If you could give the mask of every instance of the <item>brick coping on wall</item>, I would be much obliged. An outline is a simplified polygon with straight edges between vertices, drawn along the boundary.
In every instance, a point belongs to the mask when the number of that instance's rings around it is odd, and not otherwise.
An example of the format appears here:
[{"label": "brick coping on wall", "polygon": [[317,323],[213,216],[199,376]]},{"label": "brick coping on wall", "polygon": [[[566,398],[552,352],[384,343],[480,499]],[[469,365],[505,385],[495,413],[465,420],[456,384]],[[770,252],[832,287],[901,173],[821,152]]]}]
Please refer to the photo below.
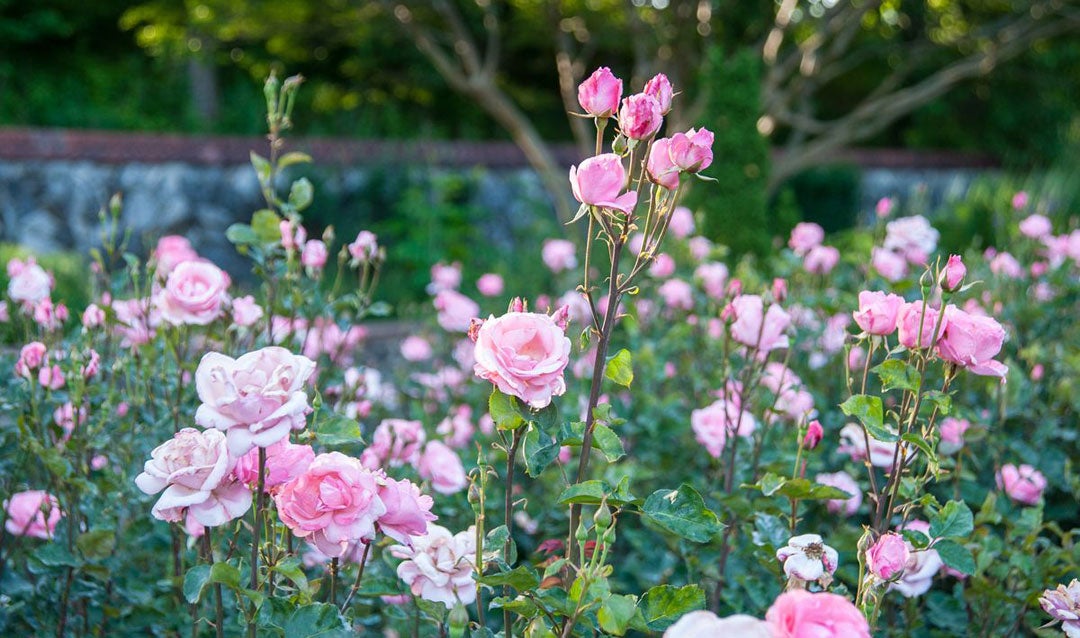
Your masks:
[{"label": "brick coping on wall", "polygon": [[[202,165],[234,165],[247,163],[251,149],[266,154],[267,140],[259,137],[192,135],[61,129],[0,127],[0,160],[30,161],[39,160],[89,161],[109,164],[178,162]],[[308,152],[320,164],[346,165],[415,162],[451,167],[484,166],[492,168],[520,168],[528,165],[523,153],[512,142],[494,141],[440,141],[362,140],[322,138],[297,138],[289,141],[288,149]],[[835,153],[832,158],[836,164],[849,164],[864,168],[920,169],[983,168],[998,167],[998,162],[991,156],[951,151],[930,151],[899,149],[847,149]],[[582,159],[573,144],[557,144],[550,147],[557,161],[566,167]]]}]

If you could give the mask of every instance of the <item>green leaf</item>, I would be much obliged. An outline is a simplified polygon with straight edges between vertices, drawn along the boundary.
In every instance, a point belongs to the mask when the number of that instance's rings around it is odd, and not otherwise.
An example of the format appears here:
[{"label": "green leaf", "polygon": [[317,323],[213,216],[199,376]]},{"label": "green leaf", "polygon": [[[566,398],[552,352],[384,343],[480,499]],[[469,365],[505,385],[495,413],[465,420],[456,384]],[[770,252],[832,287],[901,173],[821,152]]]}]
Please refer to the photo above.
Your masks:
[{"label": "green leaf", "polygon": [[972,553],[968,548],[953,540],[945,539],[937,542],[933,545],[933,549],[937,551],[945,565],[954,569],[966,575],[972,575],[976,568],[975,561]]},{"label": "green leaf", "polygon": [[901,438],[902,441],[909,443],[919,449],[931,459],[935,458],[935,455],[932,449],[926,441],[919,435],[913,432],[905,433]]},{"label": "green leaf", "polygon": [[883,442],[893,442],[898,441],[898,435],[885,427],[883,420],[883,407],[880,397],[868,395],[854,395],[839,406],[845,415],[852,416],[858,419],[873,438]]},{"label": "green leaf", "polygon": [[593,443],[604,455],[608,462],[614,462],[626,454],[621,438],[608,426],[601,424],[595,424],[593,434]]},{"label": "green leaf", "polygon": [[34,552],[34,557],[44,565],[48,567],[78,567],[82,562],[61,544],[53,542],[45,545]]},{"label": "green leaf", "polygon": [[198,565],[188,570],[185,576],[182,588],[184,596],[188,603],[194,604],[198,602],[205,588],[210,582],[211,565]]},{"label": "green leaf", "polygon": [[363,440],[359,423],[345,416],[334,413],[328,413],[317,421],[315,433],[316,439],[323,445],[330,447],[336,447],[349,444],[361,444]]},{"label": "green leaf", "polygon": [[573,218],[568,221],[565,225],[568,225],[573,223],[580,219],[590,212],[590,205],[582,203]]},{"label": "green leaf", "polygon": [[614,382],[625,387],[629,388],[634,378],[632,364],[632,355],[627,349],[622,349],[611,358],[608,361],[605,368],[605,377]]},{"label": "green leaf", "polygon": [[313,185],[305,176],[292,183],[288,199],[290,205],[297,211],[302,211],[310,205],[313,199]]},{"label": "green leaf", "polygon": [[558,504],[599,504],[603,499],[606,493],[610,491],[610,485],[603,481],[595,479],[572,485],[565,489],[560,495],[558,499]]},{"label": "green leaf", "polygon": [[294,611],[285,624],[284,629],[285,636],[310,638],[314,637],[323,638],[329,638],[339,636],[349,636],[351,633],[341,616],[336,605],[325,603],[313,603],[298,608]]},{"label": "green leaf", "polygon": [[232,589],[239,589],[240,585],[240,572],[236,567],[228,563],[220,562],[212,565],[209,575],[210,582],[222,584]]},{"label": "green leaf", "polygon": [[498,587],[508,585],[519,591],[527,591],[535,588],[540,584],[540,579],[536,571],[530,565],[522,565],[508,571],[491,574],[476,578],[477,582],[494,587]]},{"label": "green leaf", "polygon": [[923,392],[924,404],[936,406],[940,415],[946,415],[950,414],[952,407],[952,399],[951,395],[935,390]]},{"label": "green leaf", "polygon": [[621,636],[625,634],[633,617],[637,613],[636,598],[630,595],[609,595],[602,603],[598,613],[598,619],[602,630],[610,634]]},{"label": "green leaf", "polygon": [[871,369],[880,378],[884,392],[896,389],[908,390],[913,392],[918,390],[919,384],[919,374],[917,369],[905,361],[898,359],[889,359]]},{"label": "green leaf", "polygon": [[965,538],[973,532],[973,514],[965,503],[960,501],[949,501],[936,515],[931,518],[929,534],[933,538],[961,537]]},{"label": "green leaf", "polygon": [[488,404],[489,412],[497,427],[503,430],[513,430],[522,426],[525,422],[521,415],[516,398],[505,394],[495,388],[490,395]]},{"label": "green leaf", "polygon": [[293,151],[285,154],[280,157],[278,161],[278,168],[283,169],[294,164],[307,163],[312,163],[312,157],[305,153]]},{"label": "green leaf", "polygon": [[255,212],[252,217],[251,228],[255,236],[260,242],[265,244],[276,243],[281,240],[281,235],[280,224],[281,218],[273,211],[269,209],[262,209]]},{"label": "green leaf", "polygon": [[778,490],[778,494],[790,498],[812,500],[824,500],[847,499],[851,497],[846,491],[830,486],[814,483],[802,477],[785,481],[782,487]]},{"label": "green leaf", "polygon": [[90,560],[95,560],[104,558],[110,555],[115,547],[116,543],[115,533],[111,530],[99,530],[89,531],[80,535],[76,541],[76,545],[84,557]]},{"label": "green leaf", "polygon": [[768,471],[761,479],[759,485],[761,491],[764,496],[771,496],[777,492],[783,486],[786,481],[786,479]]},{"label": "green leaf", "polygon": [[301,559],[298,557],[290,557],[283,560],[274,566],[272,570],[288,578],[301,592],[310,594],[311,590],[307,577],[301,567]]},{"label": "green leaf", "polygon": [[660,585],[649,589],[642,598],[639,605],[647,627],[654,631],[663,631],[673,624],[683,615],[692,611],[704,609],[705,605],[705,597],[704,592],[698,585],[689,585],[677,588],[669,585]]},{"label": "green leaf", "polygon": [[642,509],[646,516],[665,529],[691,541],[702,543],[709,542],[722,528],[714,512],[706,507],[700,494],[688,484],[684,483],[676,490],[658,490],[647,498]]},{"label": "green leaf", "polygon": [[527,421],[535,424],[545,432],[551,433],[556,429],[559,424],[559,418],[557,406],[554,402],[550,403],[546,406],[538,410],[533,409],[519,402],[521,417]]},{"label": "green leaf", "polygon": [[260,240],[250,225],[238,223],[236,223],[229,226],[226,231],[226,238],[233,244],[238,246],[258,244]]},{"label": "green leaf", "polygon": [[250,151],[250,161],[256,172],[260,183],[265,185],[269,183],[272,172],[272,167],[269,161],[253,151]]},{"label": "green leaf", "polygon": [[537,427],[531,425],[522,442],[522,451],[528,475],[535,478],[540,475],[545,468],[558,457],[560,447],[557,441]]}]

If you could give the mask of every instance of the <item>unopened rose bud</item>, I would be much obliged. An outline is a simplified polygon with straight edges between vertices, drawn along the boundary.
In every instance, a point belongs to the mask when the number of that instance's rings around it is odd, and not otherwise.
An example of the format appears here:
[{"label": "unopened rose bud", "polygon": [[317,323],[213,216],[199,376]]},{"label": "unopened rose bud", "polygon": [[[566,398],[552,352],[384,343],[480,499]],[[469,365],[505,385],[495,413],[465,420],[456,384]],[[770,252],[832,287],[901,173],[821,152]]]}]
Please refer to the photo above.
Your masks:
[{"label": "unopened rose bud", "polygon": [[607,118],[614,115],[619,106],[622,93],[622,81],[614,76],[608,67],[599,67],[584,81],[578,86],[578,101],[585,112],[597,118]]},{"label": "unopened rose bud", "polygon": [[611,525],[612,519],[612,514],[610,508],[604,502],[596,511],[593,518],[594,523],[598,529],[603,530],[607,529]]},{"label": "unopened rose bud", "polygon": [[815,449],[822,439],[823,437],[823,428],[818,420],[812,420],[809,425],[803,441],[803,448],[810,450]]},{"label": "unopened rose bud", "polygon": [[966,268],[960,256],[952,254],[949,258],[945,268],[941,274],[941,284],[943,289],[947,292],[954,292],[960,289],[966,275]]},{"label": "unopened rose bud", "polygon": [[890,532],[883,535],[867,550],[865,555],[867,568],[872,574],[883,581],[887,581],[902,573],[910,557],[910,550],[905,540],[898,533]]},{"label": "unopened rose bud", "polygon": [[508,308],[508,312],[527,312],[527,302],[520,297],[514,297],[511,301]]},{"label": "unopened rose bud", "polygon": [[786,300],[788,293],[788,289],[786,280],[782,278],[774,278],[772,285],[772,291],[774,299],[778,303],[782,303]]}]

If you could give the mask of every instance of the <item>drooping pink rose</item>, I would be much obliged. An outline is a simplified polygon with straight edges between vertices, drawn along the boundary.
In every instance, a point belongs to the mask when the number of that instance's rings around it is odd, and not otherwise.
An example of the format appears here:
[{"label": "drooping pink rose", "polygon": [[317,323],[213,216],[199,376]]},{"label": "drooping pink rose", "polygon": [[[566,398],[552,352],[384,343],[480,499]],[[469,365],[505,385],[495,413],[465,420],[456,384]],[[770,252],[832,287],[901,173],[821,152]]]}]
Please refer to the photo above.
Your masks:
[{"label": "drooping pink rose", "polygon": [[673,97],[673,89],[669,80],[666,75],[661,73],[656,75],[647,82],[643,89],[644,93],[653,97],[657,101],[660,106],[661,115],[667,115],[671,108]]},{"label": "drooping pink rose", "polygon": [[637,203],[637,191],[630,191],[620,195],[626,184],[626,173],[620,157],[612,152],[588,158],[578,166],[572,166],[569,172],[569,178],[574,198],[583,204],[619,210],[628,214]]},{"label": "drooping pink rose", "polygon": [[804,258],[804,268],[810,273],[824,275],[828,274],[836,265],[839,262],[840,256],[839,250],[834,247],[820,245],[812,248],[807,252]]},{"label": "drooping pink rose", "polygon": [[674,238],[683,239],[689,237],[695,230],[695,224],[693,212],[688,208],[684,206],[677,206],[671,213],[671,218],[668,225],[668,231]]},{"label": "drooping pink rose", "polygon": [[1018,466],[1011,464],[1005,464],[996,475],[996,482],[999,489],[1003,489],[1012,500],[1025,505],[1037,505],[1047,485],[1047,480],[1043,474],[1030,465],[1024,464]]},{"label": "drooping pink rose", "polygon": [[799,222],[793,229],[789,238],[788,245],[796,254],[801,256],[806,254],[813,248],[821,244],[824,238],[824,229],[818,224],[811,222]]},{"label": "drooping pink rose", "polygon": [[664,632],[663,638],[716,638],[725,636],[743,638],[772,638],[772,633],[765,621],[746,615],[739,614],[721,618],[711,611],[699,610],[685,614]]},{"label": "drooping pink rose", "polygon": [[661,126],[663,119],[660,103],[653,96],[643,93],[638,93],[627,97],[622,100],[618,113],[619,131],[627,138],[637,140],[644,140],[652,136]]},{"label": "drooping pink rose", "polygon": [[173,325],[206,325],[221,316],[227,297],[227,289],[230,283],[228,275],[209,261],[196,260],[182,262],[174,267],[167,278],[166,285],[154,298],[155,306],[162,320]]},{"label": "drooping pink rose", "polygon": [[695,129],[691,128],[685,133],[677,133],[671,136],[668,151],[672,162],[679,170],[689,173],[697,173],[708,168],[713,160],[712,146],[714,142],[714,134],[706,129]]},{"label": "drooping pink rose", "polygon": [[414,335],[410,335],[403,340],[400,346],[400,351],[403,358],[408,361],[413,362],[423,361],[429,359],[432,355],[433,351],[430,343],[422,337]]},{"label": "drooping pink rose", "polygon": [[6,513],[5,526],[6,531],[15,536],[26,536],[49,540],[55,535],[55,528],[64,514],[56,497],[40,490],[30,490],[16,493],[2,503]]},{"label": "drooping pink rose", "polygon": [[156,273],[161,276],[166,276],[179,264],[186,261],[192,261],[200,259],[198,255],[187,238],[177,235],[168,235],[160,238],[152,254],[156,264]]},{"label": "drooping pink rose", "polygon": [[869,334],[880,335],[888,335],[896,330],[899,314],[905,302],[901,296],[880,291],[861,291],[858,296],[860,310],[852,312],[852,316],[859,327]]},{"label": "drooping pink rose", "polygon": [[910,551],[907,543],[902,536],[894,532],[888,532],[880,537],[872,546],[867,549],[865,557],[867,570],[882,581],[887,581],[898,575],[905,569],[910,557]]},{"label": "drooping pink rose", "polygon": [[939,428],[940,430],[940,440],[938,446],[938,453],[945,455],[952,455],[959,451],[964,446],[964,434],[972,425],[968,420],[951,417],[947,417],[941,421]]},{"label": "drooping pink rose", "polygon": [[392,467],[399,467],[404,464],[415,465],[419,460],[421,450],[427,438],[422,422],[402,419],[384,419],[374,431],[371,444],[362,453],[361,460],[365,467],[376,469],[388,464]]},{"label": "drooping pink rose", "polygon": [[614,76],[608,67],[599,67],[584,81],[578,86],[578,101],[585,112],[594,117],[607,118],[615,114],[622,95],[622,81]]},{"label": "drooping pink rose", "polygon": [[671,310],[677,310],[688,311],[693,310],[694,305],[693,292],[690,284],[680,279],[674,278],[668,280],[658,288],[657,292],[662,297],[667,308]]},{"label": "drooping pink rose", "polygon": [[993,359],[1001,350],[1006,334],[1004,328],[992,317],[969,314],[953,305],[948,305],[945,311],[945,324],[937,345],[938,354],[945,360],[963,367],[975,374],[1003,378],[1008,370],[1007,366]]},{"label": "drooping pink rose", "polygon": [[781,594],[767,611],[766,618],[775,638],[870,638],[871,634],[867,620],[855,605],[843,596],[826,592],[812,593],[802,589],[795,589]]},{"label": "drooping pink rose", "polygon": [[736,342],[757,349],[762,357],[772,350],[788,347],[788,337],[784,334],[790,325],[790,316],[777,304],[771,304],[765,312],[762,297],[755,295],[739,295],[731,303],[735,319],[730,328],[732,337]]},{"label": "drooping pink rose", "polygon": [[237,457],[247,453],[254,446],[267,447],[287,437],[290,431],[303,429],[310,409],[305,384],[316,368],[314,362],[306,357],[295,355],[281,347],[271,346],[243,355],[237,359],[213,352],[204,355],[195,373],[197,393],[202,403],[196,411],[195,420],[201,427],[215,428],[226,433],[230,452]]},{"label": "drooping pink rose", "polygon": [[501,295],[504,289],[504,283],[503,279],[500,275],[493,273],[486,273],[477,280],[476,285],[479,292],[486,297],[491,297]]},{"label": "drooping pink rose", "polygon": [[831,499],[826,502],[827,511],[834,514],[842,513],[846,516],[852,516],[857,512],[862,503],[863,497],[861,488],[852,476],[846,472],[841,471],[834,473],[826,473],[818,474],[815,478],[815,482],[842,490],[850,495],[848,499]]},{"label": "drooping pink rose", "polygon": [[480,378],[490,381],[505,394],[517,397],[537,409],[546,407],[554,397],[565,393],[564,370],[568,363],[571,343],[553,317],[539,313],[509,312],[501,317],[491,317],[480,327],[476,337],[474,373]]},{"label": "drooping pink rose", "polygon": [[459,492],[468,485],[468,478],[461,460],[453,450],[439,441],[429,441],[425,447],[417,464],[417,471],[422,478],[431,482],[431,487],[437,492],[448,495]]},{"label": "drooping pink rose", "polygon": [[[292,480],[307,470],[315,457],[314,451],[310,445],[300,445],[292,443],[285,438],[266,448],[266,457],[264,483],[266,491],[272,492],[281,485]],[[253,488],[257,488],[259,448],[252,448],[249,452],[237,460],[233,473],[237,479]]]},{"label": "drooping pink rose", "polygon": [[892,251],[876,247],[872,249],[871,264],[874,270],[880,275],[888,281],[895,282],[904,278],[907,274],[907,262],[902,256]]},{"label": "drooping pink rose", "polygon": [[356,264],[366,263],[372,261],[378,254],[378,249],[377,236],[372,232],[365,230],[361,230],[354,241],[348,245],[348,250],[352,260]]},{"label": "drooping pink rose", "polygon": [[386,512],[377,519],[378,530],[402,544],[411,545],[411,536],[421,536],[427,533],[429,521],[437,520],[437,516],[431,513],[434,502],[431,496],[422,494],[418,486],[405,479],[397,480],[377,474],[378,494],[386,508]]},{"label": "drooping pink rose", "polygon": [[54,284],[53,277],[30,258],[26,262],[22,262],[16,273],[12,275],[8,285],[8,294],[11,299],[27,306],[33,306],[49,298]]},{"label": "drooping pink rose", "polygon": [[452,289],[445,289],[438,292],[433,301],[434,306],[438,312],[437,321],[442,328],[450,332],[467,332],[473,319],[479,315],[480,311],[479,305],[468,297]]},{"label": "drooping pink rose", "polygon": [[388,511],[378,494],[379,486],[376,474],[362,466],[358,460],[337,452],[319,454],[304,473],[282,486],[274,498],[281,521],[297,536],[304,538],[329,557],[341,557],[353,542],[374,540],[376,534],[375,522]]},{"label": "drooping pink rose", "polygon": [[170,522],[180,522],[188,515],[203,526],[220,526],[243,515],[251,507],[251,491],[230,475],[236,461],[230,456],[225,435],[216,430],[199,431],[193,428],[183,428],[171,439],[153,450],[150,459],[144,465],[144,471],[134,479],[137,487],[146,494],[155,494],[164,490],[152,510],[153,517]]},{"label": "drooping pink rose", "polygon": [[925,349],[934,345],[935,335],[939,340],[948,328],[948,313],[942,318],[940,328],[938,324],[940,314],[938,310],[920,301],[904,304],[898,315],[897,322],[898,335],[900,343],[910,349]]},{"label": "drooping pink rose", "polygon": [[467,606],[476,600],[476,585],[473,577],[476,548],[476,532],[473,526],[455,535],[440,525],[428,524],[427,534],[411,537],[411,545],[394,545],[387,548],[391,555],[404,560],[397,568],[398,575],[414,595],[429,601],[443,603],[449,610],[459,602]]},{"label": "drooping pink rose", "polygon": [[232,316],[235,324],[242,327],[248,327],[253,325],[257,322],[264,316],[264,312],[261,306],[256,303],[252,295],[232,299]]}]

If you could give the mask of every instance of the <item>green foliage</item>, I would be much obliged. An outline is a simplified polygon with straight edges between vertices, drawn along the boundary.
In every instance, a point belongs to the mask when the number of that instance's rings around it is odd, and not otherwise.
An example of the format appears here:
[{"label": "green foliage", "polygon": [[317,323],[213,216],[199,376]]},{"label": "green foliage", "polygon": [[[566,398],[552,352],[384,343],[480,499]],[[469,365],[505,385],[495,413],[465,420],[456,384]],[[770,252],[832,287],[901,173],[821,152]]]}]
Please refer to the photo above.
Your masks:
[{"label": "green foliage", "polygon": [[858,215],[859,171],[856,167],[846,166],[831,166],[811,169],[792,178],[787,184],[800,211],[802,220],[817,223],[830,233],[855,227]]}]

